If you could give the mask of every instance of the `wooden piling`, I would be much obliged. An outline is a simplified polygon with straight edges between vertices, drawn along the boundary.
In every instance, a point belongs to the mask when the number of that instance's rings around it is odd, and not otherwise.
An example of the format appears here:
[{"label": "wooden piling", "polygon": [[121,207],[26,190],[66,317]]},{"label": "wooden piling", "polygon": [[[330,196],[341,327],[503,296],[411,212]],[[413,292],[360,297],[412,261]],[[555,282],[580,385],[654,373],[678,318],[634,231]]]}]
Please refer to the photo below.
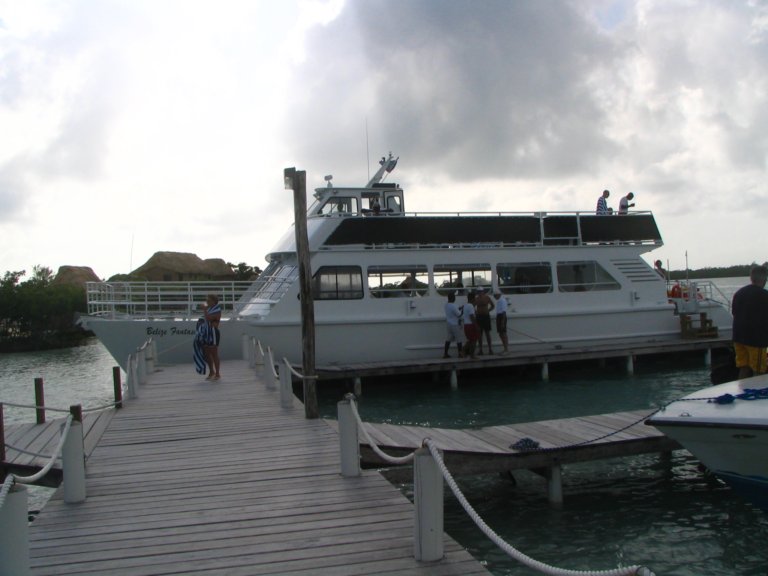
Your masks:
[{"label": "wooden piling", "polygon": [[122,408],[122,389],[121,374],[121,370],[119,366],[115,366],[113,369],[113,379],[115,402],[115,408],[118,409]]},{"label": "wooden piling", "polygon": [[36,424],[44,424],[46,420],[45,410],[44,405],[45,405],[44,394],[44,382],[42,377],[36,377],[34,380],[35,397],[36,415]]}]

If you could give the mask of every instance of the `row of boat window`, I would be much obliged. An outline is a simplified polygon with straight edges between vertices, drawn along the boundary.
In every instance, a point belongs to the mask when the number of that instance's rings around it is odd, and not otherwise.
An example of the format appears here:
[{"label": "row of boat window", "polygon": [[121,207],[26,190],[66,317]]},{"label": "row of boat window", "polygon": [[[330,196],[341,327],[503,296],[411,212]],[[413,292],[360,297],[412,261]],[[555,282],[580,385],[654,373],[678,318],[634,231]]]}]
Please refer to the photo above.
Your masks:
[{"label": "row of boat window", "polygon": [[313,297],[317,300],[363,299],[366,286],[371,298],[417,297],[429,295],[433,290],[442,297],[451,292],[460,294],[480,287],[490,288],[495,285],[502,294],[517,295],[551,293],[556,289],[560,292],[579,292],[619,290],[622,285],[596,261],[562,261],[553,266],[548,262],[500,263],[493,268],[490,264],[454,265],[433,265],[431,272],[426,265],[396,266],[368,266],[364,274],[361,266],[323,266],[313,276]]}]

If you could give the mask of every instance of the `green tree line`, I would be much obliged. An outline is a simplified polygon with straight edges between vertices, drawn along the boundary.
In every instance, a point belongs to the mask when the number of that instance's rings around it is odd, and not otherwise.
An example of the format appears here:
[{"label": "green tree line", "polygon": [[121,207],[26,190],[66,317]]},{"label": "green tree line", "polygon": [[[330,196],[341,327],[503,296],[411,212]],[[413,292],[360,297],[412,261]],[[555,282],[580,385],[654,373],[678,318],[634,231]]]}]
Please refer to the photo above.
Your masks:
[{"label": "green tree line", "polygon": [[6,272],[0,281],[0,352],[31,350],[39,350],[77,345],[89,334],[75,324],[77,313],[85,313],[87,309],[86,297],[84,287],[52,283],[53,275],[51,269],[36,265],[29,279],[20,281],[26,275],[25,271]]}]

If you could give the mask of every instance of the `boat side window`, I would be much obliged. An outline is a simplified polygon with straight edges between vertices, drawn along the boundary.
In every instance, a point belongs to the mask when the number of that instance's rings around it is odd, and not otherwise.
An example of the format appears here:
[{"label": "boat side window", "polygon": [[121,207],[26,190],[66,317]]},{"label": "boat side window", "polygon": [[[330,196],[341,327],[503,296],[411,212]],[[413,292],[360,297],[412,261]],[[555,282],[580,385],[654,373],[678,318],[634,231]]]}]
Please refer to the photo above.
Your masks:
[{"label": "boat side window", "polygon": [[523,263],[499,263],[496,269],[499,289],[502,294],[526,294],[549,293],[553,291],[551,264],[547,262],[527,262]]},{"label": "boat side window", "polygon": [[402,210],[399,197],[395,195],[387,195],[386,200],[386,208],[388,212],[396,213],[400,213]]},{"label": "boat side window", "polygon": [[356,266],[329,266],[325,267],[321,267],[315,274],[312,281],[313,297],[316,300],[340,300],[359,299],[363,298],[362,277],[361,267]]},{"label": "boat side window", "polygon": [[415,266],[372,266],[368,268],[368,287],[371,298],[379,298],[418,297],[427,295],[429,283],[428,272],[426,265],[417,265]]},{"label": "boat side window", "polygon": [[557,269],[558,288],[560,292],[573,292],[619,290],[621,286],[600,264],[594,261],[570,261],[566,262],[557,262]]},{"label": "boat side window", "polygon": [[358,198],[354,197],[335,197],[330,198],[323,204],[318,213],[324,215],[349,214],[359,214],[359,209]]},{"label": "boat side window", "polygon": [[433,281],[438,293],[442,296],[444,296],[451,292],[457,291],[461,294],[467,290],[482,286],[487,288],[491,288],[492,277],[490,264],[451,264],[441,265],[439,264],[434,266],[433,273]]}]

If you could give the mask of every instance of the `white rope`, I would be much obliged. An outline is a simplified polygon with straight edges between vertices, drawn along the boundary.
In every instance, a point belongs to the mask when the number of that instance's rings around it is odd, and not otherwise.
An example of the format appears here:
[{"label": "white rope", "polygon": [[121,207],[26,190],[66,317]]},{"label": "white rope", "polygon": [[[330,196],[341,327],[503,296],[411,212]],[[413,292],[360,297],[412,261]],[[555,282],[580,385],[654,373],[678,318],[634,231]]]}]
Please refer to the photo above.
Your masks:
[{"label": "white rope", "polygon": [[12,474],[8,474],[6,477],[2,487],[0,487],[0,509],[3,507],[6,497],[14,483],[14,477]]},{"label": "white rope", "polygon": [[466,499],[442,460],[438,450],[431,439],[425,439],[424,444],[429,450],[436,462],[447,484],[464,509],[483,533],[509,556],[531,568],[552,576],[654,576],[653,572],[646,567],[637,565],[621,568],[607,570],[591,571],[574,570],[558,568],[533,559],[519,551],[505,541],[485,523]]},{"label": "white rope", "polygon": [[293,374],[300,379],[318,379],[318,376],[316,375],[307,376],[303,375],[296,370],[295,370],[286,357],[283,357],[283,361],[290,371]]},{"label": "white rope", "polygon": [[42,409],[48,411],[56,412],[69,413],[71,409],[67,408],[67,409],[45,406],[30,405],[5,402],[1,402],[5,406],[17,408],[36,409]]},{"label": "white rope", "polygon": [[66,421],[60,437],[59,442],[54,452],[51,456],[47,464],[39,471],[35,474],[30,476],[20,476],[12,475],[15,481],[24,484],[32,484],[44,477],[53,466],[56,460],[60,457],[65,441],[70,430],[73,419],[71,414]]},{"label": "white rope", "polygon": [[356,420],[358,428],[362,433],[371,449],[381,458],[385,461],[392,464],[404,464],[410,462],[414,459],[414,452],[402,457],[397,457],[391,456],[381,451],[374,441],[372,439],[364,427],[358,412],[357,409],[356,403],[353,399],[350,403],[352,412]]},{"label": "white rope", "polygon": [[[42,458],[49,458],[50,456],[49,454],[45,454],[33,452],[14,446],[9,444],[5,444],[5,448],[17,452],[21,454]],[[55,459],[60,459],[60,456]]]},{"label": "white rope", "polygon": [[[5,406],[9,407],[27,409],[41,409],[47,411],[65,413],[70,413],[71,409],[69,408],[65,409],[47,406],[41,406],[20,404],[4,402],[0,402]],[[81,412],[90,412],[112,408],[116,406],[119,402],[113,402],[102,405],[88,408],[83,408]]]}]

